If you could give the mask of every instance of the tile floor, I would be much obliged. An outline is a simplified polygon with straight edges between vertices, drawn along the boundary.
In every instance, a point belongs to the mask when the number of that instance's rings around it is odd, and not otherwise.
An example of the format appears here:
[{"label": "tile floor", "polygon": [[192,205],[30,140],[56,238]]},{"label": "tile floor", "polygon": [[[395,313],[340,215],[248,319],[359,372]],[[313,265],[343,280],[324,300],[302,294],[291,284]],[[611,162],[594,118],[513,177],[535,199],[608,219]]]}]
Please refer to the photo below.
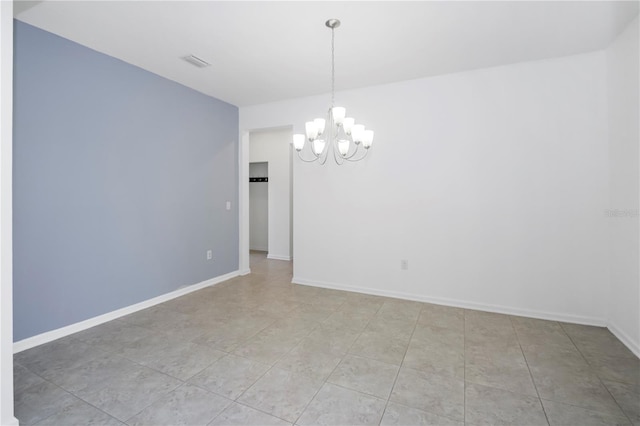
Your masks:
[{"label": "tile floor", "polygon": [[267,260],[262,254],[252,253],[252,273],[15,355],[15,412],[22,425],[57,425],[277,425],[346,424],[451,425],[640,425],[640,361],[606,329],[510,316],[290,284],[292,266],[287,262]]}]

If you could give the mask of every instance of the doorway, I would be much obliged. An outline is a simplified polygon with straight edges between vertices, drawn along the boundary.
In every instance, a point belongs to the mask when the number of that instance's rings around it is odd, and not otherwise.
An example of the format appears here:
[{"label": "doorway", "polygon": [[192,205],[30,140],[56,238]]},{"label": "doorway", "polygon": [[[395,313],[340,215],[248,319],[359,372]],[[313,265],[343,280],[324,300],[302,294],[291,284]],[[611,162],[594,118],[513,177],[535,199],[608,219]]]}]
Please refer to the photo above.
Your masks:
[{"label": "doorway", "polygon": [[249,205],[250,209],[249,222],[250,250],[264,252],[268,252],[268,244],[269,234],[268,230],[269,218],[268,206],[269,190],[268,167],[268,162],[255,162],[249,164]]},{"label": "doorway", "polygon": [[[291,148],[292,130],[289,126],[281,128],[254,130],[243,133],[240,151],[240,251],[239,268],[242,275],[250,273],[250,250],[255,247],[264,248],[256,244],[256,233],[253,237],[250,224],[252,212],[250,196],[251,186],[255,187],[265,183],[251,182],[251,176],[258,176],[251,173],[250,168],[252,163],[267,163],[267,217],[267,237],[261,241],[266,241],[267,247],[267,258],[273,260],[292,261],[292,181]],[[252,213],[257,215],[257,210]]]}]

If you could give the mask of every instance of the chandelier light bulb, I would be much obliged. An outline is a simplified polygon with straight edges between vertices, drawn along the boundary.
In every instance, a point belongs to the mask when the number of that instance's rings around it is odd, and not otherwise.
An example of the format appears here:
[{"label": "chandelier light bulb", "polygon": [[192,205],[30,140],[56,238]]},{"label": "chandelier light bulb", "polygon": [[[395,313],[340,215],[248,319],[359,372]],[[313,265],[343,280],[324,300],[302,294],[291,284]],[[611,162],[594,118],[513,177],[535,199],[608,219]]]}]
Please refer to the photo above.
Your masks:
[{"label": "chandelier light bulb", "polygon": [[364,133],[362,142],[365,149],[369,149],[371,147],[374,135],[374,131],[372,130],[365,130]]},{"label": "chandelier light bulb", "polygon": [[324,133],[325,127],[325,119],[321,118],[316,118],[314,121],[315,126],[317,130],[318,135],[322,135]]},{"label": "chandelier light bulb", "polygon": [[340,154],[344,157],[348,154],[350,142],[346,139],[342,139],[338,141],[338,150]]},{"label": "chandelier light bulb", "polygon": [[343,107],[333,107],[332,110],[332,114],[334,123],[339,126],[342,125],[346,115],[346,109]]},{"label": "chandelier light bulb", "polygon": [[305,125],[306,135],[309,140],[312,141],[317,138],[318,134],[318,130],[315,123],[310,121],[311,122],[306,122]]},{"label": "chandelier light bulb", "polygon": [[323,152],[325,148],[326,143],[324,140],[320,139],[315,139],[312,144],[313,148],[313,150],[316,156],[320,156]]},{"label": "chandelier light bulb", "polygon": [[351,131],[353,126],[355,123],[355,119],[351,117],[346,117],[343,122],[343,128],[345,132],[347,135],[351,135]]},{"label": "chandelier light bulb", "polygon": [[358,124],[356,124],[352,126],[351,133],[352,138],[355,144],[359,144],[363,139],[365,129],[364,125]]},{"label": "chandelier light bulb", "polygon": [[299,152],[303,149],[305,141],[305,135],[303,134],[294,134],[293,137],[293,144],[295,149]]}]

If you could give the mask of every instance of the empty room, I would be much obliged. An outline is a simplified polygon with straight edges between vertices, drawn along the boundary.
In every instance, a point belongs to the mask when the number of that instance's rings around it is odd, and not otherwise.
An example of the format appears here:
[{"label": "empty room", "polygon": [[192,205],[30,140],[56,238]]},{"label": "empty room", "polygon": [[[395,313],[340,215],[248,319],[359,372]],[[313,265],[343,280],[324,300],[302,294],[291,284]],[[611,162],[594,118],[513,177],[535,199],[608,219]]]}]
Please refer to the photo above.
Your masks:
[{"label": "empty room", "polygon": [[0,7],[0,425],[640,425],[640,245],[639,241],[640,85],[639,1],[2,1]]}]

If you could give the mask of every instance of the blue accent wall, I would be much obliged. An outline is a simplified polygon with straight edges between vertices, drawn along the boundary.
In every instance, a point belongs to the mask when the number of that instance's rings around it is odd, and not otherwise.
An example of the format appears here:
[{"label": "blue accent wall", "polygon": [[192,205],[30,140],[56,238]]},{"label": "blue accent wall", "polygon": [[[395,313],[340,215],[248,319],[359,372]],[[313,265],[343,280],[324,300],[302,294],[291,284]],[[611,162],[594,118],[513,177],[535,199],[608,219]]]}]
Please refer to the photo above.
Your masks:
[{"label": "blue accent wall", "polygon": [[[15,25],[14,128],[14,337],[17,341],[125,307],[238,269],[238,108],[131,65],[16,20]],[[213,250],[213,261],[206,261],[206,250]],[[226,201],[232,201],[232,211],[225,210]]]}]

